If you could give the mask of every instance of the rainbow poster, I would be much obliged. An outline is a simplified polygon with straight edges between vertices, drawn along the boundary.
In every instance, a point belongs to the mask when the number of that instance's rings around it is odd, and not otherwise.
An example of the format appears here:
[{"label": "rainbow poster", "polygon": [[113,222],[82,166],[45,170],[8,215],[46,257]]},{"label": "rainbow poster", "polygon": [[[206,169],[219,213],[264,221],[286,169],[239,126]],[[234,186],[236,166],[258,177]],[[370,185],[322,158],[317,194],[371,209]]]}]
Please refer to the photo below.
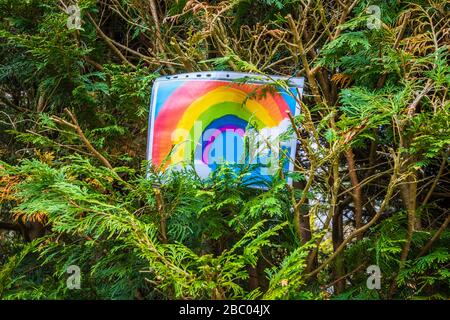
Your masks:
[{"label": "rainbow poster", "polygon": [[[207,73],[191,73],[157,78],[155,82],[152,91],[147,154],[148,160],[161,170],[175,169],[192,164],[200,177],[205,178],[221,163],[236,165],[237,169],[252,165],[248,180],[269,181],[276,168],[292,172],[296,143],[292,136],[283,140],[279,138],[285,136],[290,124],[288,113],[295,115],[299,113],[298,103],[303,87],[303,78],[294,78],[286,79],[278,77],[264,78],[249,74],[229,72],[211,72]],[[285,80],[288,85],[283,88],[267,84],[278,80]]]}]

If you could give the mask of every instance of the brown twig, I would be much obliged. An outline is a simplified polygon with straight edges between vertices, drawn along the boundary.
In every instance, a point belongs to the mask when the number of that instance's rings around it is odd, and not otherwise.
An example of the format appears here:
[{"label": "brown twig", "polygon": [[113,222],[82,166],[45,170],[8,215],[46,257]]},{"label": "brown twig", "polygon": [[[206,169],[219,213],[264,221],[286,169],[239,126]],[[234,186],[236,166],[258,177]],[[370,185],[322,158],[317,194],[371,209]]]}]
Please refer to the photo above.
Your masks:
[{"label": "brown twig", "polygon": [[136,66],[130,62],[114,44],[113,42],[101,29],[89,13],[87,13],[87,16],[91,22],[94,26],[97,32],[100,36],[106,43],[111,49],[119,58],[120,60],[126,64],[136,70]]},{"label": "brown twig", "polygon": [[[362,204],[361,187],[357,176],[353,150],[350,147],[345,153],[345,155],[348,165],[349,174],[352,185],[354,189],[352,195],[354,201],[355,211],[355,225],[358,230],[362,224]],[[358,235],[358,239],[362,239],[363,235],[362,233]]]},{"label": "brown twig", "polygon": [[434,235],[421,250],[418,256],[419,257],[423,256],[431,247],[434,242],[440,237],[444,230],[446,230],[447,227],[450,222],[450,214],[448,214],[448,215],[444,222]]},{"label": "brown twig", "polygon": [[73,113],[65,107],[64,111],[71,117],[72,123],[69,122],[63,119],[56,116],[52,116],[52,120],[59,124],[64,125],[71,128],[75,130],[82,141],[91,153],[93,155],[101,161],[107,168],[112,169],[113,169],[112,165],[110,163],[101,153],[96,150],[89,140],[88,140],[83,131],[78,123],[77,119]]},{"label": "brown twig", "polygon": [[435,178],[432,185],[429,190],[425,198],[422,203],[422,206],[426,205],[434,191],[440,178],[441,177],[443,172],[446,167],[447,158],[448,157],[444,156],[438,173]]},{"label": "brown twig", "polygon": [[387,206],[393,194],[395,186],[398,181],[398,177],[399,159],[394,155],[394,171],[392,175],[383,201],[381,204],[379,209],[373,218],[366,224],[360,228],[353,231],[340,245],[331,256],[330,256],[317,268],[305,276],[312,277],[323,269],[339,255],[344,249],[347,244],[354,238],[359,234],[364,232],[374,224],[376,223]]}]

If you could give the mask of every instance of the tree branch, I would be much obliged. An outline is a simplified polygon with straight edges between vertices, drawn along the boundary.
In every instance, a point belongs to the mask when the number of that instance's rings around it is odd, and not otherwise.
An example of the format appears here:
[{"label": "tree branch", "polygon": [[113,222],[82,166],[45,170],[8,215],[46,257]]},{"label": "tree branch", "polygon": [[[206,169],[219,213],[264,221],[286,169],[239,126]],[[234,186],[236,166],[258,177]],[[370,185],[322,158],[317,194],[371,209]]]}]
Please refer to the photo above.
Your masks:
[{"label": "tree branch", "polygon": [[450,214],[449,214],[444,222],[438,230],[434,235],[421,250],[418,256],[419,257],[423,256],[431,247],[434,242],[440,237],[444,230],[446,230],[447,227],[450,222]]},{"label": "tree branch", "polygon": [[70,123],[65,120],[55,116],[51,117],[56,123],[64,125],[69,127],[73,129],[77,132],[79,136],[82,141],[92,154],[102,162],[107,168],[112,169],[113,169],[112,165],[110,163],[101,153],[97,151],[87,138],[78,123],[77,119],[73,113],[66,108],[65,107],[65,112],[71,117],[72,121],[72,123]]}]

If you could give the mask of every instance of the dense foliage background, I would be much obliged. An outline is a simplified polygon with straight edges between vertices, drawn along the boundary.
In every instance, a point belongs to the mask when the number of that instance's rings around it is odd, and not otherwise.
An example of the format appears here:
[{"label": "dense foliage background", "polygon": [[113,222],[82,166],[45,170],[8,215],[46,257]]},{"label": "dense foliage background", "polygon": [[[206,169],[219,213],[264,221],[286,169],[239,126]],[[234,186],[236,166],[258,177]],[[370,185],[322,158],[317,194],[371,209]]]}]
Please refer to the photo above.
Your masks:
[{"label": "dense foliage background", "polygon": [[[351,0],[206,0],[79,0],[81,29],[68,28],[67,20],[77,18],[66,10],[75,0],[0,0],[0,299],[178,299],[448,299],[450,291],[449,173],[447,164],[450,137],[449,108],[449,3],[444,0],[381,1]],[[153,79],[161,75],[202,70],[230,70],[289,76],[305,76],[307,85],[299,117],[292,123],[299,147],[293,188],[285,184],[283,177],[276,177],[267,192],[247,188],[241,176],[225,165],[203,182],[190,169],[171,176],[153,167],[147,180],[145,154],[149,96]],[[69,290],[66,284],[67,270],[72,264],[81,267],[81,289]],[[368,289],[366,269],[371,265],[378,265],[382,274],[380,289]]]}]

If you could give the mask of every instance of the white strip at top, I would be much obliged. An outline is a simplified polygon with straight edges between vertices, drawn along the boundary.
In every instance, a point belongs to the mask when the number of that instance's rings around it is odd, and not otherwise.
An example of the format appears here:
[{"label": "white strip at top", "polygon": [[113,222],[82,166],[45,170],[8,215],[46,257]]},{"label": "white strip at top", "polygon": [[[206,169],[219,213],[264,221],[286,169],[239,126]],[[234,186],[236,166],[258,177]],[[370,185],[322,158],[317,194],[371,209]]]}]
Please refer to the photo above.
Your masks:
[{"label": "white strip at top", "polygon": [[252,78],[247,82],[252,83],[269,83],[277,80],[281,80],[288,81],[289,86],[303,88],[304,84],[304,77],[294,77],[272,76],[268,76],[260,74],[254,73],[247,73],[227,71],[209,71],[207,72],[199,72],[185,73],[173,75],[163,76],[156,79],[155,81],[185,80],[186,79],[196,79],[227,80],[231,81],[246,78]]}]

